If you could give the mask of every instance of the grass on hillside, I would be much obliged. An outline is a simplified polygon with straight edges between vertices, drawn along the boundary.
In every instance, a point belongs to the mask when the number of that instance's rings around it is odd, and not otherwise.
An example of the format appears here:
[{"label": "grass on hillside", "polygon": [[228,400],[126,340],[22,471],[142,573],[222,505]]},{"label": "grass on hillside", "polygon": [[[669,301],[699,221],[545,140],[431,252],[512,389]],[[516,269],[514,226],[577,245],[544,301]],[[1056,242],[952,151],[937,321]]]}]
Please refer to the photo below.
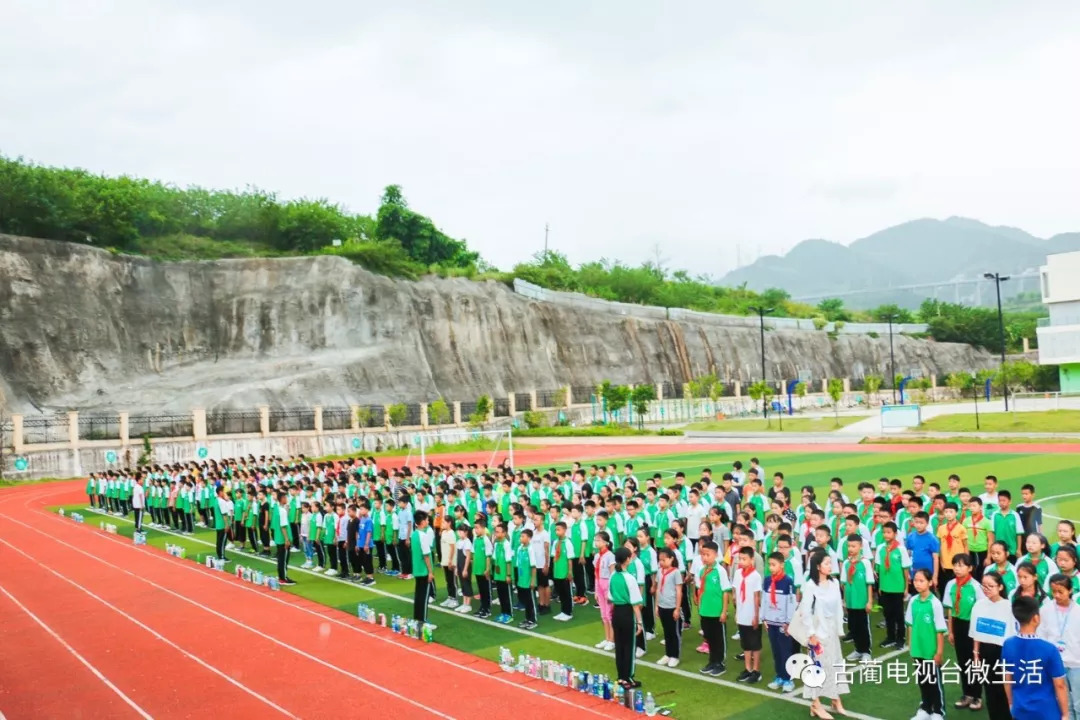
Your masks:
[{"label": "grass on hillside", "polygon": [[[1000,412],[979,414],[979,431],[986,432],[1080,432],[1080,410],[1051,410],[1032,412]],[[975,414],[964,414],[942,415],[928,419],[919,426],[920,430],[955,432],[976,432]]]},{"label": "grass on hillside", "polygon": [[[1033,482],[1040,498],[1078,493],[1068,474],[1075,466],[1075,458],[1066,454],[1030,454],[1022,450],[1008,454],[910,452],[901,454],[820,452],[806,453],[776,453],[765,447],[755,450],[768,472],[782,469],[792,487],[812,485],[823,498],[831,476],[843,477],[846,487],[881,477],[898,477],[907,482],[916,472],[943,485],[948,474],[956,471],[967,485],[978,489],[985,474],[995,474],[1004,479],[1000,486],[1017,494],[1022,483]],[[526,633],[432,608],[432,617],[437,624],[436,641],[494,661],[501,646],[597,672],[611,672],[614,659],[591,648],[601,634],[597,610],[576,607],[574,621],[562,625],[542,615],[537,633]],[[696,674],[703,660],[694,650],[699,641],[695,613],[694,628],[684,636],[683,674],[667,672],[655,665],[661,646],[657,640],[649,642],[649,652],[639,664],[638,676],[648,691],[666,693],[657,699],[662,704],[674,703],[673,715],[683,720],[712,720],[719,718],[790,720],[804,717],[807,709],[776,698],[761,684],[755,687],[766,696],[729,686],[718,686]],[[293,569],[299,584],[289,591],[353,614],[358,601],[370,604],[379,612],[408,614],[413,584],[379,575],[377,586],[370,591]],[[844,700],[848,709],[888,720],[906,720],[914,713],[919,696],[916,686],[886,679],[879,684],[857,682]],[[745,463],[752,452],[721,449],[715,451],[618,458],[615,463],[632,462],[640,478],[659,472],[669,481],[680,470],[695,479],[703,467],[723,470],[738,458]],[[192,560],[213,548],[213,531],[202,529],[189,539],[150,530],[149,542],[159,547],[168,542],[185,545]],[[722,678],[732,682],[741,668],[734,658],[738,643],[729,639],[735,628],[728,619],[728,671]],[[1069,516],[1071,499],[1043,501],[1048,516]],[[271,571],[271,563],[230,552],[243,564]],[[761,664],[766,683],[771,677],[771,659],[767,644]],[[948,684],[945,689],[947,703],[958,701],[961,688]],[[880,657],[885,653],[876,647],[882,631],[876,627],[880,614],[872,618],[875,637],[874,655]],[[121,532],[130,536],[131,524],[116,520]],[[86,513],[88,523],[97,526],[96,516]],[[906,654],[897,659],[906,663]]]},{"label": "grass on hillside", "polygon": [[183,234],[158,237],[142,237],[136,240],[126,252],[133,254],[142,255],[161,261],[211,260],[237,258],[270,257],[279,257],[285,254],[265,244],[251,241],[235,240],[223,240]]},{"label": "grass on hillside", "polygon": [[600,437],[623,436],[680,436],[684,433],[680,430],[662,429],[658,430],[640,429],[626,425],[590,425],[586,426],[560,426],[520,429],[514,431],[514,437]]},{"label": "grass on hillside", "polygon": [[[707,421],[692,423],[684,427],[684,431],[735,432],[781,432],[781,422],[773,415],[768,422],[761,418],[749,419],[737,419],[714,421]],[[863,416],[845,415],[838,417],[791,417],[785,416],[782,420],[782,430],[786,432],[829,432],[867,418]]]}]

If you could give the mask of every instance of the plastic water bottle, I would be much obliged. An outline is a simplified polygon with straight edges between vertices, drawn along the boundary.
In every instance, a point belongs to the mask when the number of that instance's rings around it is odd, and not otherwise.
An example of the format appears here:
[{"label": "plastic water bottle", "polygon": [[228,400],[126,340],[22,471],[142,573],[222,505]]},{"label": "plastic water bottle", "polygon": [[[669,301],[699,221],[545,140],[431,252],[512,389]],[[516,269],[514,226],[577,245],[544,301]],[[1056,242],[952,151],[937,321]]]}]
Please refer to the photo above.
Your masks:
[{"label": "plastic water bottle", "polygon": [[384,613],[380,613],[378,617],[379,623],[382,627],[387,627],[387,617]]},{"label": "plastic water bottle", "polygon": [[657,709],[655,700],[650,691],[645,696],[643,704],[643,710],[646,716],[651,717],[655,716],[657,712]]},{"label": "plastic water bottle", "polygon": [[518,673],[525,674],[526,668],[526,664],[525,655],[519,653],[517,660],[516,670]]},{"label": "plastic water bottle", "polygon": [[645,706],[643,694],[640,689],[634,692],[634,708],[635,712],[642,713],[644,712],[644,708]]},{"label": "plastic water bottle", "polygon": [[393,615],[391,622],[391,628],[393,633],[398,633],[399,629],[399,619],[397,615]]},{"label": "plastic water bottle", "polygon": [[622,685],[619,684],[614,687],[614,699],[617,704],[623,704],[625,691]]}]

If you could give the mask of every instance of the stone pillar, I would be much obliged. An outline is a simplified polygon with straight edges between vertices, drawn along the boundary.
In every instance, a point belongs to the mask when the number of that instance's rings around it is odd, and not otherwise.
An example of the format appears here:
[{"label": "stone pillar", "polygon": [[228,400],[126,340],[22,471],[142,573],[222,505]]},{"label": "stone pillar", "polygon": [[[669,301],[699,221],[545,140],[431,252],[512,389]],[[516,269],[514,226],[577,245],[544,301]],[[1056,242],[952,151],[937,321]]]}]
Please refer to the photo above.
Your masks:
[{"label": "stone pillar", "polygon": [[12,417],[12,441],[14,454],[18,455],[23,453],[24,447],[24,416],[20,414],[14,414]]},{"label": "stone pillar", "polygon": [[391,429],[390,412],[390,404],[383,404],[384,416],[384,423],[385,429],[389,430]]},{"label": "stone pillar", "polygon": [[534,389],[529,392],[530,410],[536,410],[538,405],[537,391]]},{"label": "stone pillar", "polygon": [[739,398],[742,396],[741,387],[741,381],[737,380],[734,383],[734,397]]},{"label": "stone pillar", "polygon": [[264,437],[268,436],[270,432],[269,407],[264,405],[258,407],[260,418],[260,434]]},{"label": "stone pillar", "polygon": [[[936,374],[931,374],[930,379],[931,383],[931,387],[932,389],[936,389],[938,387],[937,382],[937,378]],[[1025,351],[1026,353],[1026,349],[1025,347]]]},{"label": "stone pillar", "polygon": [[129,412],[119,412],[119,440],[122,446],[126,446],[129,441],[129,437],[130,433],[129,428]]},{"label": "stone pillar", "polygon": [[[851,383],[850,378],[845,377],[843,380],[843,389],[844,393],[849,393],[851,390]],[[827,383],[824,389],[827,393]]]},{"label": "stone pillar", "polygon": [[453,424],[459,427],[462,423],[461,405],[460,401],[453,401]]},{"label": "stone pillar", "polygon": [[356,431],[360,430],[359,419],[358,413],[359,413],[359,405],[350,405],[350,411],[351,417],[350,426],[351,430]]},{"label": "stone pillar", "polygon": [[1022,352],[1026,354],[1026,353],[1030,352],[1030,347],[1029,338],[1023,336],[1022,341]]},{"label": "stone pillar", "polygon": [[565,407],[568,409],[574,404],[572,390],[572,386],[568,384],[562,387],[565,397]]},{"label": "stone pillar", "polygon": [[70,411],[67,413],[68,421],[68,442],[72,449],[78,448],[79,442],[79,424],[78,419],[79,413],[76,411]]},{"label": "stone pillar", "polygon": [[323,410],[322,406],[314,406],[313,410],[314,414],[313,423],[314,430],[316,433],[321,435],[323,431]]},{"label": "stone pillar", "polygon": [[663,390],[664,386],[663,383],[656,383],[655,385],[656,391],[655,389],[657,401],[661,401],[664,400],[664,395]]},{"label": "stone pillar", "polygon": [[208,434],[206,411],[204,407],[197,407],[192,410],[193,426],[193,436],[196,441],[205,440]]},{"label": "stone pillar", "polygon": [[421,403],[420,408],[420,423],[421,427],[426,428],[429,426],[429,407],[428,403]]},{"label": "stone pillar", "polygon": [[508,396],[508,402],[509,414],[512,418],[517,412],[516,403],[516,394],[510,393]]},{"label": "stone pillar", "polygon": [[685,399],[690,397],[690,387],[689,383],[682,383],[683,398]]}]

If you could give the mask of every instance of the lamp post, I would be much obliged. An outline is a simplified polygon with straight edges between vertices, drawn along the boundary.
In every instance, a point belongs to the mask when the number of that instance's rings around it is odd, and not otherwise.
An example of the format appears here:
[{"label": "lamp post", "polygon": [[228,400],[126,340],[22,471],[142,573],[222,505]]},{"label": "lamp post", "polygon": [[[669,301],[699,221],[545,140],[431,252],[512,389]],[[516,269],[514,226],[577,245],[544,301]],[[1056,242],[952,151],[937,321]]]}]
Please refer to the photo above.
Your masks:
[{"label": "lamp post", "polygon": [[995,273],[985,272],[984,278],[995,281],[999,330],[999,337],[1001,344],[1001,366],[1004,406],[1006,413],[1009,409],[1009,405],[1006,369],[1006,346],[1001,294],[1001,283],[1010,279],[1010,276]]},{"label": "lamp post", "polygon": [[[764,316],[774,312],[774,308],[762,306],[750,306],[749,309],[759,315],[761,355],[761,366],[762,382],[765,383],[766,377],[765,352],[764,321]],[[763,418],[767,418],[767,396],[763,391],[762,395],[763,407]]]},{"label": "lamp post", "polygon": [[891,313],[885,316],[888,323],[889,333],[890,363],[890,383],[892,390],[893,405],[897,405],[897,394],[896,381],[895,360],[893,336],[893,322],[898,319],[897,313]]}]

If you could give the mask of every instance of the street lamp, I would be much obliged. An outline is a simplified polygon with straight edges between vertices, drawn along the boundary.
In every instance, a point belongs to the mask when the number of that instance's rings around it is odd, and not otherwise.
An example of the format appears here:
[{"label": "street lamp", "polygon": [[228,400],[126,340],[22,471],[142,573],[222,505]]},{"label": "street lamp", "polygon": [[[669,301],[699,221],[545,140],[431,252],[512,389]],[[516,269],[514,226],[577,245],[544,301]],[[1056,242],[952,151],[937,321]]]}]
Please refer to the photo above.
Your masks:
[{"label": "street lamp", "polygon": [[890,384],[892,388],[893,404],[897,405],[897,396],[895,362],[894,346],[893,339],[893,323],[900,317],[895,313],[890,313],[884,317],[888,323],[889,331],[890,363]]},{"label": "street lamp", "polygon": [[[761,357],[761,366],[762,382],[764,383],[766,379],[765,350],[764,321],[764,316],[774,312],[775,308],[760,306],[750,306],[749,309],[759,315],[760,331]],[[763,391],[762,395],[763,407],[763,417],[767,419],[767,396]]]},{"label": "street lamp", "polygon": [[1009,409],[1008,400],[1008,391],[1006,371],[1006,347],[1001,294],[1001,283],[1010,279],[1010,276],[995,273],[985,272],[984,278],[995,281],[999,329],[999,336],[1001,344],[1001,365],[1004,406],[1006,413]]}]

